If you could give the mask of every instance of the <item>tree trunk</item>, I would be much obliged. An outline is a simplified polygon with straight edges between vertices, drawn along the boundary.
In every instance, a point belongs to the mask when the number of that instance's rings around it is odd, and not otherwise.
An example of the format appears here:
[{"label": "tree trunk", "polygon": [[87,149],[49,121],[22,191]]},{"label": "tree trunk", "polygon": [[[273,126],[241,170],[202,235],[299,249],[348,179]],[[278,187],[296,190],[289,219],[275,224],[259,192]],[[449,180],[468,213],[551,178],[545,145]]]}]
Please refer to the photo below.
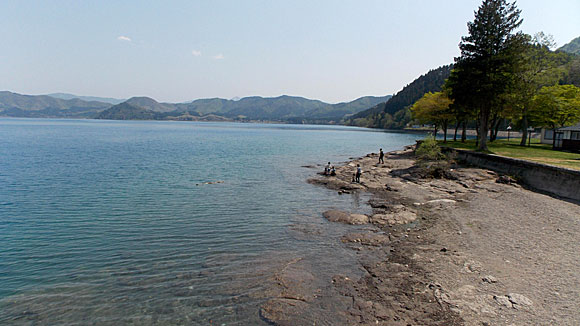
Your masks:
[{"label": "tree trunk", "polygon": [[501,126],[502,119],[499,119],[496,124],[494,132],[494,136],[493,139],[496,140],[497,138],[497,137],[499,130],[500,124]]},{"label": "tree trunk", "polygon": [[479,116],[476,120],[476,129],[475,127],[476,133],[476,146],[479,146],[480,140],[480,121]]},{"label": "tree trunk", "polygon": [[444,137],[444,143],[448,142],[447,141],[447,133],[448,121],[446,120],[445,119],[443,123]]},{"label": "tree trunk", "polygon": [[488,151],[487,142],[487,137],[489,125],[490,108],[488,107],[482,107],[480,111],[480,115],[479,130],[480,128],[479,137],[478,150],[481,151]]},{"label": "tree trunk", "polygon": [[456,123],[455,128],[454,136],[453,141],[456,142],[457,140],[457,136],[458,130],[460,123],[459,119]]},{"label": "tree trunk", "polygon": [[526,143],[528,134],[527,129],[528,129],[528,125],[527,116],[525,115],[523,115],[522,120],[522,136],[520,144],[520,146],[526,146]]},{"label": "tree trunk", "polygon": [[438,128],[437,124],[435,124],[433,137],[436,138],[438,130]]},{"label": "tree trunk", "polygon": [[494,141],[493,134],[494,127],[496,123],[497,119],[497,113],[493,115],[491,122],[489,126],[490,126],[489,135],[489,141],[492,142]]},{"label": "tree trunk", "polygon": [[463,144],[466,140],[466,128],[467,122],[464,120],[462,124],[462,130],[461,141]]}]

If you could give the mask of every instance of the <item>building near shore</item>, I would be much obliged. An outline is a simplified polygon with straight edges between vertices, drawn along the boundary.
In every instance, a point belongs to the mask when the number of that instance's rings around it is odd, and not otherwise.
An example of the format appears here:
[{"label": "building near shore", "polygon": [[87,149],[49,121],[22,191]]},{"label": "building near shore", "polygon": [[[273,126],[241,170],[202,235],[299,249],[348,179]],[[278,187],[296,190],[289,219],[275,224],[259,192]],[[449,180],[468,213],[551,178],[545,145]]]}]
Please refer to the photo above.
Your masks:
[{"label": "building near shore", "polygon": [[577,125],[556,129],[555,131],[551,129],[542,128],[541,133],[541,143],[546,144],[554,145],[554,149],[563,150],[576,151],[580,151],[580,123],[576,124]]},{"label": "building near shore", "polygon": [[554,148],[557,149],[572,151],[576,151],[580,152],[580,123],[576,124],[577,125],[567,127],[559,128],[554,134],[555,140],[554,144]]}]

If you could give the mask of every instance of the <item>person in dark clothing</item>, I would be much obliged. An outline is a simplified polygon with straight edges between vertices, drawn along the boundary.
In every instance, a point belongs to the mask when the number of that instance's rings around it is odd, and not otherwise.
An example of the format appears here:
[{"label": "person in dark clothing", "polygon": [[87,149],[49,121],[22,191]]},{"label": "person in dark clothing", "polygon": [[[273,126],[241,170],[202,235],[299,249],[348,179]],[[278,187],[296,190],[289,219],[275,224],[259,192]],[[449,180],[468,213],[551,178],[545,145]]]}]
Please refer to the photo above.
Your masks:
[{"label": "person in dark clothing", "polygon": [[362,168],[361,170],[360,164],[357,164],[357,168],[355,176],[355,181],[356,183],[360,183],[360,177],[362,173]]},{"label": "person in dark clothing", "polygon": [[382,149],[383,148],[380,148],[379,157],[379,164],[382,163],[384,164],[384,153]]}]

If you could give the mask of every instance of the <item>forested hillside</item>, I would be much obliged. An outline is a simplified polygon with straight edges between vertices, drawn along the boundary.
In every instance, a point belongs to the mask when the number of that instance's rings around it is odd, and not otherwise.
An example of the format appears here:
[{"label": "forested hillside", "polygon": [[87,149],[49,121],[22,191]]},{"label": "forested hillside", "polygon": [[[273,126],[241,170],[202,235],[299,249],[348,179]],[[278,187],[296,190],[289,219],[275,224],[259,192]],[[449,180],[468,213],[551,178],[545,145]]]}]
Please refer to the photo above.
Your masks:
[{"label": "forested hillside", "polygon": [[568,43],[559,48],[558,51],[566,52],[568,53],[580,55],[580,37],[577,37]]},{"label": "forested hillside", "polygon": [[357,113],[345,121],[346,124],[364,127],[392,129],[403,128],[411,119],[409,107],[426,93],[440,91],[445,81],[449,76],[453,65],[446,65],[430,71],[426,74],[421,76],[406,86],[385,103],[381,103],[367,110]]}]

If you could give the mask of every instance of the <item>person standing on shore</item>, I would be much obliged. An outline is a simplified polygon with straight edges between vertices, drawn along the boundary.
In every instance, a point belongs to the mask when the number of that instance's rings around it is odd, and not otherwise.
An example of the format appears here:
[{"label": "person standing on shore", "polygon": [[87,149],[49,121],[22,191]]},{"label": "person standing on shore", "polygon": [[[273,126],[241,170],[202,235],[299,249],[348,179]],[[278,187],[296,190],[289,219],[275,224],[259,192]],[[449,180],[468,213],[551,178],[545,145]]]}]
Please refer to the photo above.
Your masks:
[{"label": "person standing on shore", "polygon": [[382,164],[380,163],[384,164],[384,153],[382,149],[383,148],[380,148],[379,157],[379,164]]},{"label": "person standing on shore", "polygon": [[357,164],[357,167],[355,177],[355,181],[356,183],[360,183],[360,177],[362,173],[362,168],[361,170],[360,164]]}]

